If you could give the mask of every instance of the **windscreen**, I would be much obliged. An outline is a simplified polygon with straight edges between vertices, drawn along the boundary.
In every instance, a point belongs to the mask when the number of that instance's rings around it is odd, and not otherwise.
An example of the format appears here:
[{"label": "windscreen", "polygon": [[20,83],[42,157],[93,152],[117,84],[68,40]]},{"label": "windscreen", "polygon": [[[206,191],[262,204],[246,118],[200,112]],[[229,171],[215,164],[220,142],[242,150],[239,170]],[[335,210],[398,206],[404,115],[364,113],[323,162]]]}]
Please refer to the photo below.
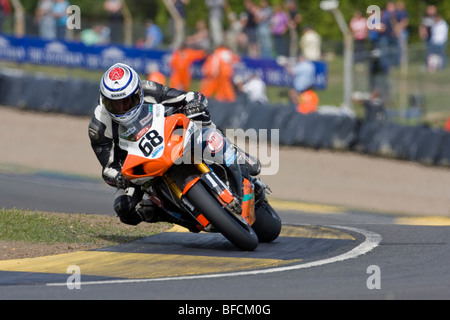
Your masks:
[{"label": "windscreen", "polygon": [[138,141],[145,133],[149,131],[152,125],[153,121],[153,111],[152,105],[143,105],[139,113],[132,122],[122,127],[120,138],[130,141]]}]

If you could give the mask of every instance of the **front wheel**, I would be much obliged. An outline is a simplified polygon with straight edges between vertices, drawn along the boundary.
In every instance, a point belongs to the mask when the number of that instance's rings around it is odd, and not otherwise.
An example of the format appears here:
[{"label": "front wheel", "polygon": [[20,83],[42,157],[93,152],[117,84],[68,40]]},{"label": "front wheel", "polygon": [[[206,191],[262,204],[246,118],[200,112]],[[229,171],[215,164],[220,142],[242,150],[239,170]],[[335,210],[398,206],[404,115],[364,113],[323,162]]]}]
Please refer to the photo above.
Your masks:
[{"label": "front wheel", "polygon": [[241,250],[246,251],[254,251],[258,245],[258,238],[254,230],[247,223],[240,221],[222,208],[216,199],[209,193],[201,183],[197,183],[186,193],[186,197],[206,218],[210,223],[232,243]]}]

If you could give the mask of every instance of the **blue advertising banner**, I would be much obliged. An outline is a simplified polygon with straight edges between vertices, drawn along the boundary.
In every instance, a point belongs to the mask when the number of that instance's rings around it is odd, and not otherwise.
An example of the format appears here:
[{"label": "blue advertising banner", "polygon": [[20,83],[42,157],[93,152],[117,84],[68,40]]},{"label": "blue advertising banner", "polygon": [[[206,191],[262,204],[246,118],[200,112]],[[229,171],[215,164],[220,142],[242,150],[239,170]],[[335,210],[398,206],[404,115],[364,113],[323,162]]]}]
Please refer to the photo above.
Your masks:
[{"label": "blue advertising banner", "polygon": [[[116,46],[87,46],[81,43],[61,41],[47,41],[37,38],[28,37],[18,38],[4,35],[0,35],[0,60],[13,61],[19,63],[60,66],[96,70],[105,70],[113,64],[118,62],[122,62],[130,65],[140,73],[146,74],[148,64],[157,64],[162,73],[169,75],[170,71],[168,64],[171,55],[171,51],[164,51],[140,49],[134,47]],[[252,59],[244,57],[235,67],[235,75],[246,76],[257,73],[269,86],[290,87],[292,82],[292,76],[273,59]],[[316,89],[321,90],[326,89],[327,85],[328,71],[327,63],[322,62],[315,62],[316,68]],[[202,61],[193,65],[193,77],[198,79],[202,77],[201,69]]]}]

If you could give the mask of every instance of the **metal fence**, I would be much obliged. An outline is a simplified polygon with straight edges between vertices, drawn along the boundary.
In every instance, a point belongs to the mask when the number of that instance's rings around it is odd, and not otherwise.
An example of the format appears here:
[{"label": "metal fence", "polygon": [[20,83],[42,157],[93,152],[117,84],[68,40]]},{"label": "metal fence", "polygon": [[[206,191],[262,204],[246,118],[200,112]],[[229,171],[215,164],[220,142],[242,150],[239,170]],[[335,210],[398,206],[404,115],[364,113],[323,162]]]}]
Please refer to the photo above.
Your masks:
[{"label": "metal fence", "polygon": [[408,123],[429,122],[441,122],[450,115],[450,107],[448,103],[450,96],[448,89],[450,85],[450,70],[446,67],[440,68],[427,57],[426,48],[423,43],[409,44],[402,53],[400,50],[393,52],[398,59],[390,64],[383,64],[382,53],[378,50],[367,51],[363,52],[359,61],[357,60],[354,66],[354,91],[359,92],[372,93],[376,90],[383,100],[391,119]]}]

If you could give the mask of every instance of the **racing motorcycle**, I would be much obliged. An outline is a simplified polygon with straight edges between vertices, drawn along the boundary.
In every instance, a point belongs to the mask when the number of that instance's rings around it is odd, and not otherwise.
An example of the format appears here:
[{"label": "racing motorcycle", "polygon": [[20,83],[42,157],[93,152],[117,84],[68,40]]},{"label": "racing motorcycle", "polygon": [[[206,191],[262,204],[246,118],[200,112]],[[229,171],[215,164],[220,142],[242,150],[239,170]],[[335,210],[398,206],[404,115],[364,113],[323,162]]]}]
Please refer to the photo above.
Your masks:
[{"label": "racing motorcycle", "polygon": [[183,226],[193,232],[219,232],[240,250],[249,251],[255,250],[259,242],[270,242],[278,238],[281,228],[281,220],[266,199],[266,194],[270,189],[259,179],[246,174],[238,162],[235,148],[220,131],[201,127],[182,113],[174,113],[175,109],[161,105],[144,105],[137,117],[130,123],[121,127],[119,146],[128,153],[122,168],[122,174],[134,184],[140,186],[150,200],[161,209],[162,220]]}]

